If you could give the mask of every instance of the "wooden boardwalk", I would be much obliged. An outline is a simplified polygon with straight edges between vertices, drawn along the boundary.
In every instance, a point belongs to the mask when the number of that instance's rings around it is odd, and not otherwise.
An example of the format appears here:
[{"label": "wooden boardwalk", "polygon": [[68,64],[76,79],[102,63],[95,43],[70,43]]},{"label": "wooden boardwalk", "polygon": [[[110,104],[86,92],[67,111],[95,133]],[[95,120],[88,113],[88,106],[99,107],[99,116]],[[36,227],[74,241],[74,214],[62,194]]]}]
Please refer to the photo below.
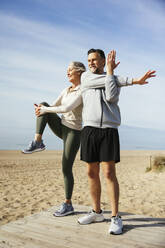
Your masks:
[{"label": "wooden boardwalk", "polygon": [[75,206],[76,214],[65,217],[54,217],[52,214],[57,207],[54,207],[47,211],[41,212],[7,224],[0,226],[0,248],[72,248],[111,248],[165,248],[165,218],[154,218],[126,213],[122,213],[121,212],[124,226],[124,234],[115,236],[107,233],[110,221],[110,212],[106,211],[104,213],[106,220],[101,223],[95,223],[88,225],[79,225],[77,222],[77,218],[85,214],[89,211],[89,207],[81,206]]}]

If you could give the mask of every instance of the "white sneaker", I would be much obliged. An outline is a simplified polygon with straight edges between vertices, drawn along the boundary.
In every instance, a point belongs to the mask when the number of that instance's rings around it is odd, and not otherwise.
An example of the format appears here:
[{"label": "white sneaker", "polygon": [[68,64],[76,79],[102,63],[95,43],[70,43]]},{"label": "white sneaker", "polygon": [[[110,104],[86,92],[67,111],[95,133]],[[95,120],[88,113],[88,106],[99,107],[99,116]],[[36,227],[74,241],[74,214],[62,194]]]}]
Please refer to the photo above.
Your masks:
[{"label": "white sneaker", "polygon": [[121,234],[123,231],[123,226],[121,217],[117,215],[117,216],[111,218],[111,223],[109,229],[109,233],[111,234],[118,235],[116,234]]},{"label": "white sneaker", "polygon": [[84,225],[89,224],[95,222],[100,222],[104,221],[104,217],[102,211],[100,212],[102,213],[97,213],[92,210],[91,209],[91,213],[90,211],[89,214],[85,216],[78,219],[78,223]]}]

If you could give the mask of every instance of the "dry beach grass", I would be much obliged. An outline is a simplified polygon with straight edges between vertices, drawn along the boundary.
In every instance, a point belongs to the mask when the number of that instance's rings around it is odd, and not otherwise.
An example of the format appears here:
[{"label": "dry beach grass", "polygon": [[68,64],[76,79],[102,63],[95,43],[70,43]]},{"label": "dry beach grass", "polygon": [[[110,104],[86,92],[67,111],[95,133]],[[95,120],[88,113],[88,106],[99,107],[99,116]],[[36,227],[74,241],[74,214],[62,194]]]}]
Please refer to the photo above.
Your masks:
[{"label": "dry beach grass", "polygon": [[[25,155],[18,151],[0,151],[0,225],[43,210],[48,209],[52,206],[59,206],[64,199],[64,193],[63,178],[61,170],[61,151],[44,151],[40,153],[35,153],[31,155]],[[121,151],[121,162],[117,166],[117,173],[120,185],[120,211],[141,214],[154,217],[165,217],[165,172],[156,173],[153,169],[146,173],[146,168],[150,166],[151,158],[157,155],[165,156],[165,151]],[[74,170],[75,183],[73,197],[73,203],[83,205],[90,206],[91,204],[88,188],[88,183],[85,164],[79,160],[79,154],[78,154],[75,162],[73,172]],[[108,200],[106,194],[106,188],[105,181],[101,172],[102,188],[102,197],[101,201],[103,209],[110,209]]]}]

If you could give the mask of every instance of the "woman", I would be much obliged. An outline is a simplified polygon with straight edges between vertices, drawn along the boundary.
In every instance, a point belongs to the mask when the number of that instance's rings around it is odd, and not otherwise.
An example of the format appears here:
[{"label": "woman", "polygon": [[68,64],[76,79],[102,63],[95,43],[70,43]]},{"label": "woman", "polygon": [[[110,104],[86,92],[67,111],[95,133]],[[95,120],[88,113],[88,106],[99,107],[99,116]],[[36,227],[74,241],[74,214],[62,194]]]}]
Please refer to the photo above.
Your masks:
[{"label": "woman", "polygon": [[[66,199],[64,203],[60,207],[54,214],[56,216],[64,216],[73,213],[74,211],[71,200],[73,190],[74,180],[72,171],[72,167],[78,150],[80,145],[80,132],[82,125],[82,100],[80,88],[80,82],[81,74],[86,70],[84,65],[80,62],[72,62],[69,66],[67,71],[67,75],[72,85],[63,90],[61,94],[54,103],[50,106],[44,102],[38,105],[35,105],[35,112],[37,117],[36,124],[36,132],[35,136],[34,141],[32,141],[28,149],[23,150],[22,152],[27,154],[32,152],[41,151],[45,149],[45,145],[43,144],[42,137],[45,127],[47,123],[55,135],[62,139],[63,139],[63,143],[62,168],[64,178],[65,194]],[[61,119],[56,113],[62,113]]]}]

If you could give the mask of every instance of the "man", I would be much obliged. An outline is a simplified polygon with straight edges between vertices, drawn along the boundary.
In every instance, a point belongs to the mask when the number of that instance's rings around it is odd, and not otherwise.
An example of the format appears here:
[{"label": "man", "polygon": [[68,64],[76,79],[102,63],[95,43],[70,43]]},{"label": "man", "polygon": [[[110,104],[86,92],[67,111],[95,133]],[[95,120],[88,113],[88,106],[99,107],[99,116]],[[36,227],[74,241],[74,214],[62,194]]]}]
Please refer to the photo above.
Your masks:
[{"label": "man", "polygon": [[120,62],[116,63],[115,59],[117,54],[114,50],[109,53],[107,57],[106,68],[106,73],[104,72],[105,60],[105,55],[103,51],[99,49],[90,49],[88,52],[88,63],[89,71],[82,74],[81,81],[81,86],[83,102],[83,123],[84,127],[81,136],[81,159],[87,163],[88,177],[89,184],[93,205],[93,210],[87,215],[78,219],[79,224],[89,224],[93,222],[100,222],[104,220],[104,217],[100,206],[101,190],[101,186],[99,174],[101,164],[104,175],[106,179],[108,196],[111,203],[112,214],[110,227],[109,228],[109,233],[114,234],[121,234],[123,229],[123,224],[118,212],[119,192],[119,184],[116,176],[115,163],[120,162],[120,152],[118,131],[118,127],[121,121],[120,116],[120,111],[118,105],[120,90],[121,86],[125,86],[129,85],[138,84],[142,85],[147,83],[146,80],[151,77],[155,76],[155,71],[149,71],[142,77],[138,79],[131,79],[118,77],[113,75],[114,69],[118,66]]}]

